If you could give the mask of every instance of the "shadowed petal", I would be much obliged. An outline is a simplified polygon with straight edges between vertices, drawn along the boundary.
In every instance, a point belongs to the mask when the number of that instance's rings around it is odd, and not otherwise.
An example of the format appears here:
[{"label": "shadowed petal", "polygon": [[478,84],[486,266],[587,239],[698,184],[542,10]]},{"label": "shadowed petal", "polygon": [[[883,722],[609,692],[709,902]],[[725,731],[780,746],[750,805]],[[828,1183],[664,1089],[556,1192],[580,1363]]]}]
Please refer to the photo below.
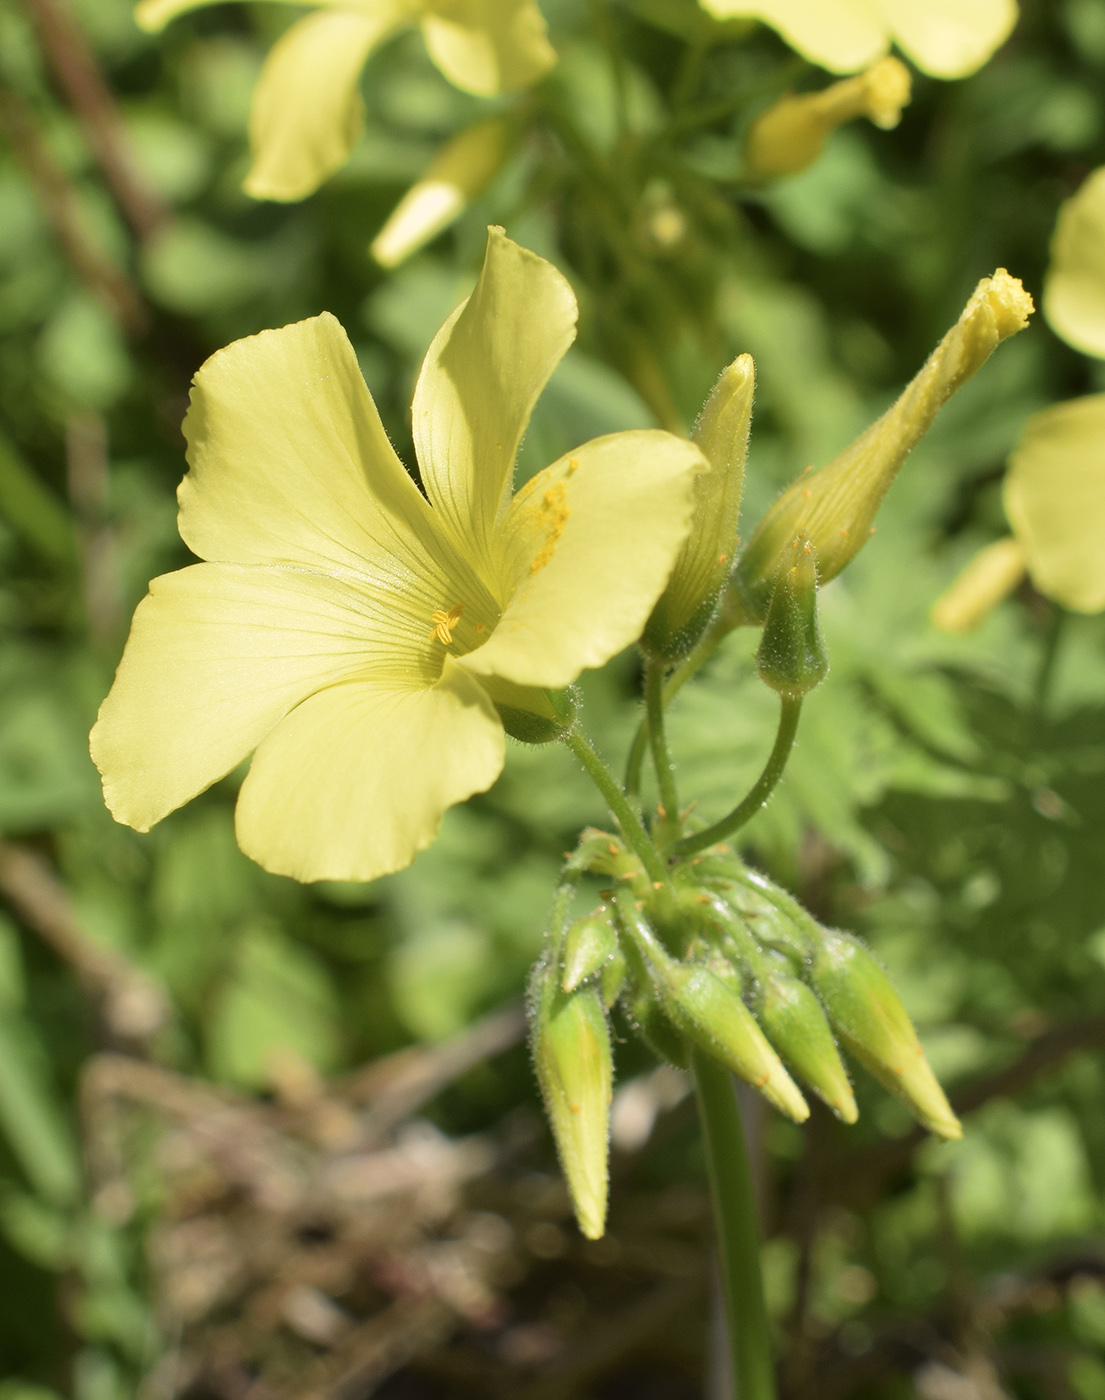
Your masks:
[{"label": "shadowed petal", "polygon": [[359,91],[359,74],[371,50],[411,15],[410,7],[401,0],[379,0],[370,7],[326,10],[298,21],[277,41],[266,60],[254,92],[250,120],[250,139],[254,162],[243,186],[254,198],[293,201],[308,196],[346,161],[363,127],[363,105]]},{"label": "shadowed petal", "polygon": [[538,474],[517,494],[501,527],[503,587],[507,602],[501,619],[488,643],[458,663],[478,674],[500,676],[521,685],[559,688],[572,682],[583,668],[599,666],[639,637],[648,615],[666,583],[691,521],[694,476],[706,463],[695,445],[660,431],[634,431],[597,438]]},{"label": "shadowed petal", "polygon": [[537,397],[574,338],[577,309],[574,295],[564,277],[548,262],[509,240],[500,228],[490,228],[483,270],[471,297],[455,311],[432,342],[420,373],[413,401],[413,433],[422,479],[435,509],[458,542],[489,568],[494,528],[511,481],[517,449]]},{"label": "shadowed petal", "polygon": [[376,595],[307,571],[265,567],[201,564],[152,580],[150,592],[137,609],[122,661],[91,737],[92,755],[103,776],[106,803],[117,820],[143,831],[234,768],[294,706],[319,689],[353,677],[407,685],[433,684],[442,663],[427,635],[417,582],[408,595]]},{"label": "shadowed petal", "polygon": [[1055,332],[1077,349],[1094,356],[1105,357],[1105,169],[1098,169],[1089,176],[1074,195],[1061,208],[1052,243],[1052,260],[1045,283],[1043,311]]},{"label": "shadowed petal", "polygon": [[502,769],[506,736],[489,698],[477,681],[448,661],[439,684],[427,689],[391,689],[369,684],[344,684],[319,693],[294,710],[259,747],[240,794],[236,814],[237,839],[244,852],[268,870],[307,882],[325,879],[368,880],[404,867],[435,838],[445,809],[491,786]]},{"label": "shadowed petal", "polygon": [[[197,9],[223,3],[226,0],[141,0],[134,10],[134,18],[139,27],[149,32],[155,32],[179,15]],[[306,5],[327,4],[330,0],[283,0],[283,2]]]},{"label": "shadowed petal", "polygon": [[1031,417],[1021,443],[1012,456],[1004,490],[1004,504],[1034,583],[1041,592],[1075,611],[1098,612],[1105,606],[1105,397],[1102,393],[1058,404]]},{"label": "shadowed petal", "polygon": [[422,20],[422,31],[431,57],[444,74],[459,88],[483,96],[518,90],[534,84],[556,62],[556,53],[548,42],[545,21],[533,0],[434,0]]}]

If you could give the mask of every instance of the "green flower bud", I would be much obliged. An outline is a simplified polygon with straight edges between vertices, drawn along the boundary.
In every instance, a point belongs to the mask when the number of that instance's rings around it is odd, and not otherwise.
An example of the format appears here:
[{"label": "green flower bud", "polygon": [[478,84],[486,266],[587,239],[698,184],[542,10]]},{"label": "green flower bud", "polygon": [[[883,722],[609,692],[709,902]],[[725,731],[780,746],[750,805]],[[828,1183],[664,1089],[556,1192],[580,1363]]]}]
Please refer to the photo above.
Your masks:
[{"label": "green flower bud", "polygon": [[600,990],[604,1004],[609,1011],[622,993],[627,977],[627,961],[619,946],[602,968],[599,981]]},{"label": "green flower bud", "polygon": [[564,992],[571,992],[582,983],[602,971],[619,950],[617,934],[605,910],[601,909],[574,922],[566,931],[561,979],[561,987]]},{"label": "green flower bud", "polygon": [[814,993],[803,982],[781,970],[768,971],[758,979],[756,1002],[757,1016],[769,1039],[789,1066],[818,1094],[838,1118],[849,1124],[857,1121],[858,1111],[850,1082],[825,1015]]},{"label": "green flower bud", "polygon": [[664,950],[631,899],[620,893],[617,906],[653,989],[668,1018],[689,1039],[759,1090],[777,1109],[798,1123],[808,1118],[808,1106],[744,1003],[717,975],[704,966],[677,962]]},{"label": "green flower bud", "polygon": [[755,382],[753,358],[744,353],[724,371],[704,405],[692,436],[710,465],[695,478],[695,505],[691,529],[678,557],[667,586],[653,610],[642,639],[643,648],[658,660],[676,661],[693,647],[710,621],[721,590],[733,566]]},{"label": "green flower bud", "polygon": [[889,979],[866,948],[855,937],[826,931],[812,959],[810,978],[848,1050],[882,1083],[904,1101],[923,1124],[942,1138],[961,1138],[963,1131],[927,1061],[913,1026]]},{"label": "green flower bud", "polygon": [[610,1102],[612,1093],[612,1057],[608,1025],[599,992],[589,985],[565,995],[548,965],[538,965],[531,988],[531,1044],[538,1079],[580,1229],[587,1238],[596,1239],[604,1234],[608,1189],[608,1139]]},{"label": "green flower bud", "polygon": [[757,656],[759,672],[764,682],[786,699],[799,699],[819,684],[829,669],[817,616],[817,575],[815,558],[808,542],[800,537],[794,541],[776,579]]},{"label": "green flower bud", "polygon": [[814,550],[820,583],[829,582],[851,561],[867,541],[876,512],[909,451],[918,443],[947,399],[981,367],[1001,341],[1024,328],[1034,305],[1021,283],[1002,268],[980,282],[963,313],[895,404],[822,471],[802,476],[780,496],[761,521],[737,565],[734,582],[744,620],[762,622],[786,551],[796,536],[805,533]]},{"label": "green flower bud", "polygon": [[678,1068],[685,1069],[689,1067],[689,1048],[685,1039],[668,1018],[648,986],[638,982],[623,999],[623,1006],[634,1030],[658,1058]]},{"label": "green flower bud", "polygon": [[499,677],[489,677],[481,681],[494,703],[504,728],[511,737],[528,744],[539,745],[562,739],[575,722],[578,706],[577,694],[573,688],[560,691],[549,691],[515,684]]}]

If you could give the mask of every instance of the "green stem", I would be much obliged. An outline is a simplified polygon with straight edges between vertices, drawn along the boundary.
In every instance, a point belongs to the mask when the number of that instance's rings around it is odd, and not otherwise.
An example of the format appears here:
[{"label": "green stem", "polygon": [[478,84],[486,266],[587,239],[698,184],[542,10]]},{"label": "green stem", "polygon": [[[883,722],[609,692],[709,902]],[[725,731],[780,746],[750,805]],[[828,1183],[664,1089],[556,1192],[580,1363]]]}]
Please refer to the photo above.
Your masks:
[{"label": "green stem", "polygon": [[645,681],[648,735],[659,787],[665,828],[678,835],[679,805],[674,769],[667,744],[664,723],[663,664],[649,660],[646,664]]},{"label": "green stem", "polygon": [[1042,718],[1045,712],[1055,673],[1064,626],[1067,613],[1059,604],[1052,604],[1052,611],[1047,623],[1042,652],[1034,686],[1034,708],[1037,719]]},{"label": "green stem", "polygon": [[770,1334],[764,1297],[758,1225],[750,1164],[730,1072],[697,1049],[693,1053],[693,1066],[717,1232],[735,1395],[741,1400],[775,1400],[776,1392]]},{"label": "green stem", "polygon": [[602,794],[628,843],[632,846],[654,883],[666,884],[668,879],[667,868],[636,812],[631,806],[591,743],[575,729],[565,735],[564,742],[581,763]]},{"label": "green stem", "polygon": [[751,819],[768,799],[781,777],[793,746],[801,710],[802,698],[781,697],[780,719],[773,749],[759,778],[748,794],[729,814],[705,829],[684,838],[672,845],[671,854],[680,857],[690,856],[731,836]]}]

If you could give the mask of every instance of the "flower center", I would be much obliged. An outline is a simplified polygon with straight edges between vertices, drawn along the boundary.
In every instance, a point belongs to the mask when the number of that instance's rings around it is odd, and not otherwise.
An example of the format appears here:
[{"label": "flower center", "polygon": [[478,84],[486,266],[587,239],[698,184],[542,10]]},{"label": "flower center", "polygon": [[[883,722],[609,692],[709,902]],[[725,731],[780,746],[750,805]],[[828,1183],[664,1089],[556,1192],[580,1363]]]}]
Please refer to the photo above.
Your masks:
[{"label": "flower center", "polygon": [[430,638],[439,640],[443,645],[447,646],[451,644],[453,639],[452,630],[458,623],[464,611],[463,605],[456,605],[447,610],[434,610],[431,619],[434,625],[430,633]]}]

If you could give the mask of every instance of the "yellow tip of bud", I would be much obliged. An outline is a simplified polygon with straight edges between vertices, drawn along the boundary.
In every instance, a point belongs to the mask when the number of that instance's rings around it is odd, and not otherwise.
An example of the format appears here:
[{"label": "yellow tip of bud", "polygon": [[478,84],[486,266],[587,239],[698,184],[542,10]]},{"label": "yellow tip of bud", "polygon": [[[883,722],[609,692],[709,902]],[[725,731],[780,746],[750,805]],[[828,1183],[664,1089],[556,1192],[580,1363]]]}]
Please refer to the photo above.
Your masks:
[{"label": "yellow tip of bud", "polygon": [[888,56],[861,74],[835,83],[820,92],[798,95],[788,93],[776,101],[752,124],[746,140],[745,159],[750,174],[763,178],[796,174],[817,160],[830,133],[842,124],[859,117],[866,117],[884,130],[896,126],[912,94],[909,70],[897,59]]},{"label": "yellow tip of bud", "polygon": [[997,339],[1001,340],[1025,328],[1035,308],[1033,300],[1021,281],[999,267],[991,276],[980,280],[960,319],[964,322],[973,318],[984,303],[993,314]]},{"label": "yellow tip of bud", "polygon": [[1021,545],[1011,536],[991,544],[979,552],[933,605],[930,614],[931,621],[938,630],[954,635],[966,634],[979,625],[1019,584],[1027,571]]}]

